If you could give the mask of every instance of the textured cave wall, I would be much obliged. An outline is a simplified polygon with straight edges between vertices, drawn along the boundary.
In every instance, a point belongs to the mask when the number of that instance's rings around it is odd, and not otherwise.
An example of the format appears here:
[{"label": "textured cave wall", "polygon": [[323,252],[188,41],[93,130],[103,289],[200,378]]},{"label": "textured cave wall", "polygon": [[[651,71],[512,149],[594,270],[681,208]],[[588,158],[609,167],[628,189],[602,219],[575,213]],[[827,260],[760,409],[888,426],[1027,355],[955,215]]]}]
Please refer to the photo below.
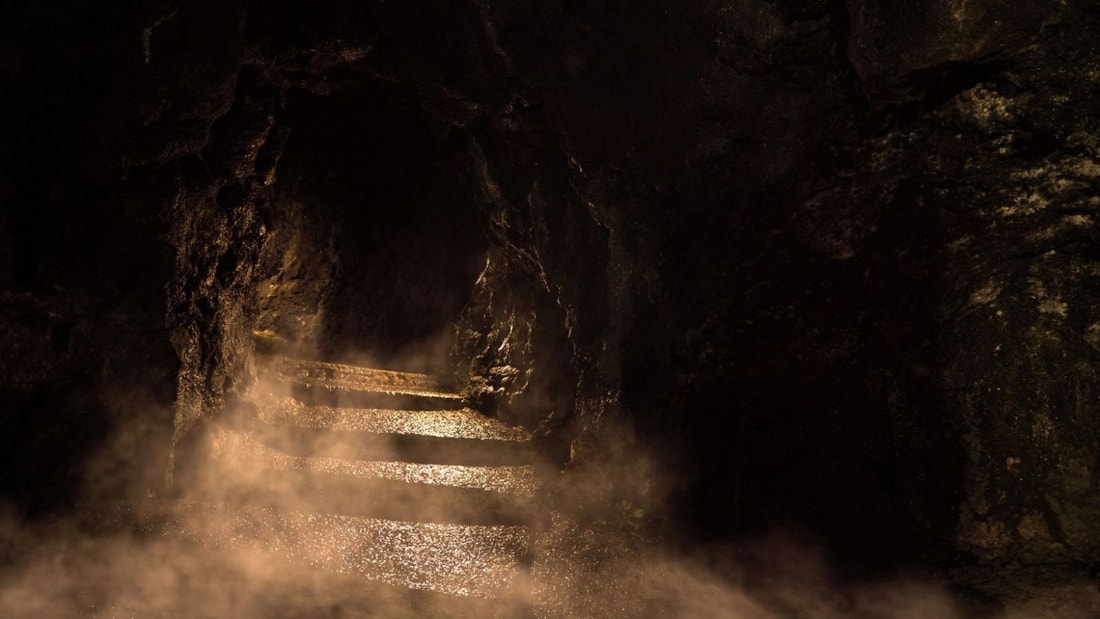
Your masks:
[{"label": "textured cave wall", "polygon": [[[899,106],[898,121],[878,138],[862,163],[858,184],[912,210],[928,231],[922,251],[936,303],[930,309],[936,425],[918,425],[924,410],[893,410],[902,437],[910,437],[924,458],[904,467],[905,477],[929,487],[936,482],[928,465],[948,450],[957,450],[960,502],[950,521],[952,541],[980,560],[1000,567],[1057,563],[1085,565],[1096,560],[1096,528],[1097,402],[1090,390],[1096,371],[1089,330],[1093,322],[1095,233],[1092,211],[1096,186],[1097,73],[1096,12],[1085,4],[1057,6],[999,3],[970,6],[944,5],[931,10],[924,23],[951,23],[923,44],[902,50],[877,34],[915,29],[901,16],[864,35],[868,22],[853,28],[853,64],[865,82],[889,83],[902,100],[893,101],[869,88],[874,104]],[[860,51],[883,50],[872,63]]]},{"label": "textured cave wall", "polygon": [[[575,459],[629,440],[599,433],[604,413],[630,419],[642,444],[673,447],[694,479],[678,489],[680,516],[706,535],[764,530],[778,522],[806,529],[856,565],[882,566],[915,561],[988,565],[1007,572],[1057,565],[1083,573],[1096,558],[1096,402],[1091,390],[1096,327],[1091,313],[1096,175],[1096,12],[1085,3],[931,3],[919,9],[888,2],[774,3],[761,1],[687,5],[673,14],[646,6],[552,4],[534,12],[497,3],[487,14],[491,37],[522,84],[498,118],[474,133],[486,160],[482,183],[494,234],[515,265],[551,295],[564,313],[577,384]],[[961,569],[960,580],[983,578]]]},{"label": "textured cave wall", "polygon": [[16,503],[55,510],[89,495],[144,495],[162,486],[173,443],[194,419],[218,407],[239,381],[251,330],[248,303],[262,231],[255,212],[274,159],[263,153],[277,91],[266,90],[258,76],[263,69],[242,69],[244,12],[238,4],[192,5],[175,11],[166,6],[125,6],[109,11],[67,3],[6,8],[7,92],[19,95],[4,107],[4,162],[11,179],[4,206],[7,299],[5,318],[21,327],[5,330],[5,357],[13,368],[3,384],[17,393],[9,406],[11,477],[31,487],[7,492]]},{"label": "textured cave wall", "polygon": [[[4,22],[0,78],[19,104],[3,105],[0,254],[0,321],[4,385],[8,496],[34,496],[33,479],[79,479],[74,467],[115,427],[135,428],[123,442],[163,452],[247,384],[254,327],[331,358],[374,346],[380,358],[396,359],[410,341],[431,340],[455,318],[454,361],[471,397],[495,414],[535,428],[573,481],[609,462],[626,467],[625,478],[603,480],[626,517],[674,524],[691,539],[721,539],[783,525],[805,529],[851,565],[875,568],[917,561],[958,566],[957,579],[977,584],[985,572],[1046,565],[1087,571],[1100,551],[1097,474],[1100,452],[1094,366],[1100,346],[1095,306],[1100,16],[1089,2],[851,0],[686,2],[669,11],[660,3],[332,3],[319,8],[287,0],[257,10],[242,2],[133,5],[109,11],[60,3],[19,8]],[[678,478],[670,488],[627,463],[640,452],[659,452]],[[159,470],[140,479],[141,488],[161,485]]]}]

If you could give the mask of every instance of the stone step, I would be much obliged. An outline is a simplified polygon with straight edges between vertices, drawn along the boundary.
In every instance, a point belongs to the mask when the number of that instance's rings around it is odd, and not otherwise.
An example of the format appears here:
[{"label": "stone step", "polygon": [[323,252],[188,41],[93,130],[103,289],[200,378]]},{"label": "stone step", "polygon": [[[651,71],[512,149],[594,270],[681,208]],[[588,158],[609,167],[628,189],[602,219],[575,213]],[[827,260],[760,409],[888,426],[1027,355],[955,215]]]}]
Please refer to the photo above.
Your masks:
[{"label": "stone step", "polygon": [[525,522],[530,518],[531,502],[537,486],[533,469],[530,465],[508,466],[429,465],[405,462],[348,460],[333,458],[292,456],[257,443],[239,432],[222,430],[203,466],[179,471],[176,487],[176,497],[197,497],[206,500],[378,518],[473,524],[512,524]]},{"label": "stone step", "polygon": [[478,465],[421,463],[404,461],[361,460],[315,456],[301,456],[291,455],[254,442],[246,442],[240,452],[248,461],[268,471],[295,471],[326,474],[365,479],[373,479],[406,483],[482,490],[527,497],[533,496],[537,488],[537,482],[533,466],[529,464],[488,466]]},{"label": "stone step", "polygon": [[481,526],[399,521],[219,503],[163,499],[105,504],[86,510],[88,527],[101,531],[122,529],[158,536],[172,534],[194,542],[212,551],[233,550],[256,552],[333,573],[404,588],[458,596],[518,601],[525,598],[531,543],[529,530],[522,526]]},{"label": "stone step", "polygon": [[382,408],[404,408],[423,410],[425,406],[434,406],[444,410],[463,406],[461,396],[444,388],[437,380],[429,375],[367,368],[330,362],[299,360],[281,356],[256,359],[262,375],[290,388],[296,398],[313,403],[351,406],[377,404]]},{"label": "stone step", "polygon": [[241,428],[254,443],[291,456],[355,460],[394,461],[423,464],[448,464],[478,466],[503,466],[527,464],[531,462],[534,453],[529,444],[510,441],[461,438],[443,438],[434,436],[397,434],[379,434],[371,432],[306,428],[291,425],[265,423],[258,420]]},{"label": "stone step", "polygon": [[258,410],[258,418],[265,423],[287,425],[310,429],[452,438],[518,442],[529,442],[532,436],[524,429],[508,425],[468,408],[453,410],[402,410],[371,408],[347,408],[319,405],[309,405],[293,398],[258,394],[253,400]]},{"label": "stone step", "polygon": [[532,513],[531,499],[492,491],[439,485],[413,484],[382,479],[367,479],[307,471],[264,471],[216,484],[206,484],[182,496],[235,504],[383,519],[474,525],[516,525],[528,522]]},{"label": "stone step", "polygon": [[298,384],[276,378],[274,382],[265,381],[255,388],[259,395],[289,396],[305,404],[341,408],[373,408],[391,410],[433,411],[438,410],[457,410],[465,407],[465,402],[457,396],[452,395],[440,396],[430,395],[398,394],[383,392],[345,390],[312,385]]}]

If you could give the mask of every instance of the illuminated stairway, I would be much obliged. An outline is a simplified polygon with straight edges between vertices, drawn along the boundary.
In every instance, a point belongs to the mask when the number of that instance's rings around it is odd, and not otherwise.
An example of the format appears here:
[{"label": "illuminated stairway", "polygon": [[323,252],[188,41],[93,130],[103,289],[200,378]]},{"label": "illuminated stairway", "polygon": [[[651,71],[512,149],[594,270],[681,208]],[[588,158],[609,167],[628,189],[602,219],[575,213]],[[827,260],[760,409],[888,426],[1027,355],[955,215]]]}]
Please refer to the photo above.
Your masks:
[{"label": "illuminated stairway", "polygon": [[212,454],[215,476],[208,476],[198,489],[198,497],[249,509],[246,520],[266,531],[264,545],[324,569],[400,586],[449,594],[494,597],[504,595],[521,582],[530,547],[527,519],[536,484],[530,457],[529,434],[461,406],[460,396],[443,390],[427,375],[386,371],[277,357],[264,362],[260,381],[251,398],[255,413],[237,414],[221,431]]},{"label": "illuminated stairway", "polygon": [[[173,532],[208,548],[255,553],[340,579],[364,583],[342,588],[373,596],[379,586],[420,596],[422,610],[433,616],[526,616],[528,571],[531,559],[530,505],[537,489],[529,433],[463,407],[460,396],[440,388],[429,376],[275,357],[260,360],[260,379],[245,405],[210,426],[200,469],[180,472],[180,498],[127,505],[113,519],[133,528]],[[423,596],[435,596],[425,611]],[[472,608],[481,599],[493,606]],[[341,604],[348,603],[343,594],[335,594]]]}]

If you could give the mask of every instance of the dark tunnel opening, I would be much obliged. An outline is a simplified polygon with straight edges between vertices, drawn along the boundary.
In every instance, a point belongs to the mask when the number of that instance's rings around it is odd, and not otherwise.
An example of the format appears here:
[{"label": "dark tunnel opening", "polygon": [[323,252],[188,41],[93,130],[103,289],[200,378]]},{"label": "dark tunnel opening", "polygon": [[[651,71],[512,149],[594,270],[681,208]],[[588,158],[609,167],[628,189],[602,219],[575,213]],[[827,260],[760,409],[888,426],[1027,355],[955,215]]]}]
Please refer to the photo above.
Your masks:
[{"label": "dark tunnel opening", "polygon": [[439,370],[457,319],[483,264],[487,243],[462,164],[461,142],[448,127],[432,119],[409,96],[366,85],[326,97],[299,90],[289,92],[280,121],[292,131],[280,163],[277,190],[267,216],[275,240],[268,258],[273,275],[259,285],[260,304],[257,330],[306,353],[329,359],[370,358],[384,366],[410,370]]}]

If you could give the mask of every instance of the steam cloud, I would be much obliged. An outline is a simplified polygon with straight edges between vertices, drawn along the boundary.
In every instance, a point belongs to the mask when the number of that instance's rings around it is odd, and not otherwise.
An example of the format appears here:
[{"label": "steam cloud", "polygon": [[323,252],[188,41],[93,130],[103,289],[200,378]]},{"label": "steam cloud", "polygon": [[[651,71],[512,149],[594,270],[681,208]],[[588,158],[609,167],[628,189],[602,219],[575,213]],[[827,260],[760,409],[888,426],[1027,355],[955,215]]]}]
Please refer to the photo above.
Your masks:
[{"label": "steam cloud", "polygon": [[[975,616],[943,583],[904,577],[856,586],[841,583],[814,546],[780,531],[768,539],[700,551],[695,556],[673,551],[604,522],[613,520],[618,507],[607,489],[646,468],[654,479],[674,479],[651,470],[660,458],[636,453],[634,461],[621,461],[571,480],[569,492],[533,501],[526,526],[534,533],[535,559],[529,575],[518,574],[496,600],[484,601],[436,593],[420,593],[275,559],[257,544],[220,544],[209,540],[248,537],[238,517],[214,510],[177,514],[167,527],[101,530],[74,519],[44,524],[27,524],[0,510],[0,616],[15,618],[66,619],[77,617],[232,617],[242,619],[281,617],[581,617],[781,619],[968,619]],[[243,454],[234,431],[215,426],[206,433],[202,449],[207,465],[191,473],[182,501],[199,500],[209,503],[231,499],[262,508],[266,505],[304,514],[332,510],[334,499],[351,508],[362,496],[327,497],[321,506],[307,489],[295,483],[263,495],[280,497],[275,501],[239,494],[251,487],[273,484],[277,476],[248,481],[257,470]],[[987,615],[1001,619],[1098,617],[1096,591],[1066,584],[1017,607]],[[325,552],[335,551],[308,537],[310,532],[276,528],[266,532],[280,538],[281,550],[323,565]],[[409,503],[399,508],[417,510],[414,520],[444,521],[453,516],[448,504],[394,494],[385,500]],[[331,453],[333,445],[306,443],[309,451]],[[413,358],[405,366],[431,368],[431,361]],[[97,476],[107,469],[92,461],[87,469]],[[585,525],[567,514],[584,514]],[[114,462],[119,456],[108,452],[101,456]],[[230,411],[245,418],[251,411]],[[578,505],[562,504],[573,496]],[[192,532],[181,536],[166,531]]]}]

